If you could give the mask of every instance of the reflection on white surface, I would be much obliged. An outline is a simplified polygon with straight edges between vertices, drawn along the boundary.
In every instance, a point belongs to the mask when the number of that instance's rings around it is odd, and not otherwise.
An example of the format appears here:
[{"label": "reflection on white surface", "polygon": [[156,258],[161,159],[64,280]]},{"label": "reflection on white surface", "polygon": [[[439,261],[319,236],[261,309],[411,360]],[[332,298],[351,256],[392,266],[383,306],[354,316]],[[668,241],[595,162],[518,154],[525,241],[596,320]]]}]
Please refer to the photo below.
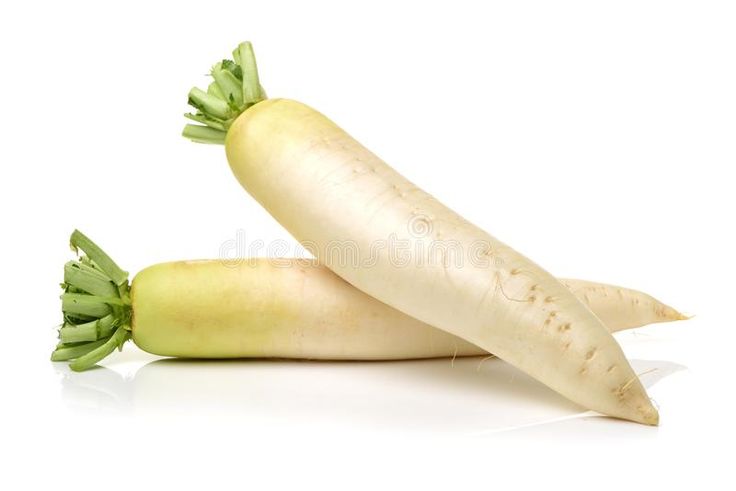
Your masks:
[{"label": "reflection on white surface", "polygon": [[[362,424],[370,427],[477,433],[495,432],[553,423],[595,414],[586,411],[499,359],[464,358],[452,361],[447,359],[392,362],[321,362],[248,360],[226,361],[205,361],[162,359],[144,365],[129,379],[103,366],[83,373],[73,373],[62,363],[55,368],[62,374],[62,396],[67,404],[75,408],[112,413],[171,415],[206,414],[211,417],[237,416],[240,421],[256,422],[260,419],[277,419],[296,424]],[[665,361],[632,360],[632,365],[647,387],[686,367]]]}]

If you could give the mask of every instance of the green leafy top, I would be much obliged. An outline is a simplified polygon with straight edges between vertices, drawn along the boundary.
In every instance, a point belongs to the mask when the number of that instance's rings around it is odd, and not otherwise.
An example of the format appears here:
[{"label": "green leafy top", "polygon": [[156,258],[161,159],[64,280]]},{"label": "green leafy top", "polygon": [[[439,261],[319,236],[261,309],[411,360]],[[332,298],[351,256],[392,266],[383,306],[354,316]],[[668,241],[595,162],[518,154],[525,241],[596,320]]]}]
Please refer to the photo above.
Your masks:
[{"label": "green leafy top", "polygon": [[74,371],[81,371],[92,367],[116,349],[122,349],[123,344],[131,337],[131,304],[129,290],[128,273],[124,271],[100,248],[85,235],[76,230],[71,234],[70,245],[75,252],[81,250],[84,254],[76,260],[69,261],[64,267],[64,281],[61,286],[63,291],[61,298],[62,302],[63,322],[59,330],[60,341],[50,358],[54,361],[71,361],[70,366]]},{"label": "green leafy top", "polygon": [[250,42],[243,42],[233,52],[233,60],[226,59],[215,64],[209,73],[214,80],[205,91],[195,87],[189,93],[188,103],[198,111],[194,113],[186,113],[185,117],[200,124],[187,124],[183,131],[183,136],[200,143],[224,144],[226,134],[233,121],[243,112],[255,104],[267,98],[265,92],[260,84],[254,52]]}]

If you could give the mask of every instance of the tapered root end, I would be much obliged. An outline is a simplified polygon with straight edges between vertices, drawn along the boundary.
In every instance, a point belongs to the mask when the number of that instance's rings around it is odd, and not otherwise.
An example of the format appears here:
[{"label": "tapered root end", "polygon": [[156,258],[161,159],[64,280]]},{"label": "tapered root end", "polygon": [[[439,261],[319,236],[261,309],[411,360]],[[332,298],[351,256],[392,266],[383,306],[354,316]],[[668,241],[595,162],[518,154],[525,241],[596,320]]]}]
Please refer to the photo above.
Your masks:
[{"label": "tapered root end", "polygon": [[603,413],[618,418],[650,426],[658,426],[659,422],[659,414],[648,395],[638,376],[632,372],[629,377],[624,383],[617,385],[613,392],[616,398],[615,406],[609,406],[608,411],[604,409]]},{"label": "tapered root end", "polygon": [[630,386],[631,391],[627,390],[624,391],[623,400],[627,406],[626,413],[626,419],[642,424],[652,426],[659,426],[659,415],[658,411],[653,405],[644,388],[640,383],[637,376],[636,382]]},{"label": "tapered root end", "polygon": [[667,305],[665,305],[661,316],[663,321],[673,321],[688,320],[692,318],[692,316],[683,313]]},{"label": "tapered root end", "polygon": [[647,400],[646,403],[635,408],[630,406],[625,407],[611,413],[601,413],[604,415],[618,419],[650,426],[659,426],[659,414],[657,409]]},{"label": "tapered root end", "polygon": [[650,403],[648,407],[641,409],[641,418],[638,422],[646,425],[655,426],[659,426],[659,414],[656,408]]}]

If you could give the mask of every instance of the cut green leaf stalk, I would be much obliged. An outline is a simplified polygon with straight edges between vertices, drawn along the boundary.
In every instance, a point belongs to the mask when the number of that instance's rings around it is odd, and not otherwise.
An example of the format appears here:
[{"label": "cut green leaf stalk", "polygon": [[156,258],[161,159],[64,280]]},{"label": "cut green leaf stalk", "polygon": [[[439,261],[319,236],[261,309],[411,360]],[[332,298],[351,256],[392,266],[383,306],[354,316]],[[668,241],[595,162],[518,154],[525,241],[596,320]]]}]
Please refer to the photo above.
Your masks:
[{"label": "cut green leaf stalk", "polygon": [[65,321],[59,331],[60,342],[50,358],[54,361],[74,360],[69,364],[73,370],[80,371],[92,367],[115,349],[122,349],[122,345],[130,338],[130,329],[131,305],[129,293],[128,273],[119,268],[111,258],[87,237],[75,229],[70,239],[71,248],[76,252],[82,251],[84,255],[77,260],[68,262],[64,267],[64,278],[62,299],[62,310]]},{"label": "cut green leaf stalk", "polygon": [[255,104],[267,98],[260,84],[254,52],[250,43],[246,42],[239,45],[233,52],[234,61],[227,59],[215,64],[211,69],[210,74],[215,81],[209,85],[207,92],[194,87],[189,93],[189,104],[196,109],[197,113],[186,113],[185,117],[201,124],[199,125],[187,124],[182,132],[184,136],[199,143],[224,144],[228,128],[240,114]]}]

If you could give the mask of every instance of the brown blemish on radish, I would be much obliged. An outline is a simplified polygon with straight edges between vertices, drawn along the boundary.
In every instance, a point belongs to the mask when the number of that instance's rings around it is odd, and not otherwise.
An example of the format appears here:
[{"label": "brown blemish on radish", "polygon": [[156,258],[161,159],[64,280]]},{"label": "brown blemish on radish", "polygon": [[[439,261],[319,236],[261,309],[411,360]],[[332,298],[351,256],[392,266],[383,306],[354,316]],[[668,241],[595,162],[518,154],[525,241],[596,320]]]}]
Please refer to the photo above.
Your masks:
[{"label": "brown blemish on radish", "polygon": [[617,394],[619,398],[623,399],[625,395],[626,392],[637,379],[637,376],[634,376],[634,377],[630,379],[625,383],[616,388],[611,391]]},{"label": "brown blemish on radish", "polygon": [[566,323],[561,325],[560,325],[558,329],[561,332],[565,332],[571,329],[571,325],[570,323]]},{"label": "brown blemish on radish", "polygon": [[590,361],[591,360],[595,357],[597,350],[594,348],[587,352],[585,357],[586,361]]}]

